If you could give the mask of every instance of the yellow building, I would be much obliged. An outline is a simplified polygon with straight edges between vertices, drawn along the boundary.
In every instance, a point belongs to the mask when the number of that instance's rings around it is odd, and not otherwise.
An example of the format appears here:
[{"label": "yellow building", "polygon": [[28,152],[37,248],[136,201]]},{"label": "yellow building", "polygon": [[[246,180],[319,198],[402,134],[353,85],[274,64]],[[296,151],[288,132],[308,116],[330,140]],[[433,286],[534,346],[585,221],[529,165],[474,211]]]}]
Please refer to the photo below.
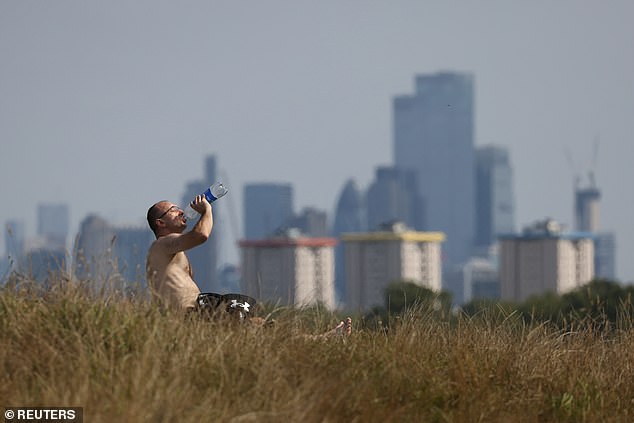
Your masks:
[{"label": "yellow building", "polygon": [[384,305],[385,290],[390,283],[399,280],[406,280],[435,291],[441,291],[441,243],[446,239],[443,232],[421,232],[409,230],[401,222],[390,226],[387,230],[367,233],[349,233],[341,235],[345,252],[346,286],[346,305],[348,309],[367,309],[376,305]]}]

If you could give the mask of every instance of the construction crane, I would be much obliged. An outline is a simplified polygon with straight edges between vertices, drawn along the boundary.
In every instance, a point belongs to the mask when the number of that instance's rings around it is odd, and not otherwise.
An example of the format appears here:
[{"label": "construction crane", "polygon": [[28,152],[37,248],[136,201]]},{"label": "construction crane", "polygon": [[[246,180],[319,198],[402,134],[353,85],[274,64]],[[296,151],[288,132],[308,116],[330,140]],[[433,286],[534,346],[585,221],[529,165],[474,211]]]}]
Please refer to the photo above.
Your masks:
[{"label": "construction crane", "polygon": [[590,186],[592,188],[596,188],[596,183],[595,178],[596,174],[596,170],[598,159],[599,142],[600,140],[599,135],[596,135],[594,140],[593,147],[592,161],[591,162],[588,174]]},{"label": "construction crane", "polygon": [[580,178],[575,167],[575,166],[570,149],[566,146],[564,146],[564,154],[566,158],[572,175],[573,183],[573,187],[575,191],[579,188]]}]

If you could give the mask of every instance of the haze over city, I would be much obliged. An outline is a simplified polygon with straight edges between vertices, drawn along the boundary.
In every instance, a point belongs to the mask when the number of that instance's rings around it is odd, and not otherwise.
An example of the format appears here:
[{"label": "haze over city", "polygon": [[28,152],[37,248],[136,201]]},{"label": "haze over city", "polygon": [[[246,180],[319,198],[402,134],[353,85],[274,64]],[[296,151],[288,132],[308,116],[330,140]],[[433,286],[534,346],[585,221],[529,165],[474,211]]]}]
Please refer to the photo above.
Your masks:
[{"label": "haze over city", "polygon": [[148,206],[161,198],[179,202],[187,181],[202,178],[205,155],[214,154],[231,193],[217,205],[225,212],[215,226],[225,237],[221,259],[236,262],[238,254],[228,225],[242,226],[242,188],[246,182],[288,182],[294,185],[295,209],[314,205],[331,213],[344,182],[351,177],[365,190],[377,166],[393,163],[392,105],[394,96],[413,93],[414,76],[441,71],[469,72],[475,76],[475,145],[495,144],[509,148],[513,167],[517,229],[549,216],[573,228],[573,180],[593,171],[601,194],[601,228],[617,234],[617,275],[622,282],[634,281],[634,226],[630,218],[634,197],[628,183],[634,179],[630,162],[634,154],[634,26],[634,3],[624,0],[605,3],[575,0],[523,2],[362,1],[166,2],[0,1],[0,177],[3,182],[0,222],[22,217],[33,235],[37,203],[62,203],[70,205],[72,237],[86,214],[95,213],[115,223],[143,224]]}]

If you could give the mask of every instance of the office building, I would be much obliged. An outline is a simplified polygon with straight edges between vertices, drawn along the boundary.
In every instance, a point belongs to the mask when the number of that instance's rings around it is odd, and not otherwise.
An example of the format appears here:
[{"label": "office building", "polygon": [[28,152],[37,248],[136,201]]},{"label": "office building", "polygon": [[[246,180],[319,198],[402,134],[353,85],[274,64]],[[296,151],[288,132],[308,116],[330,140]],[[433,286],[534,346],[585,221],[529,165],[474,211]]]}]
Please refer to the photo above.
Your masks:
[{"label": "office building", "polygon": [[394,154],[395,166],[400,169],[408,169],[416,172],[417,184],[424,208],[424,230],[439,231],[446,234],[447,242],[443,245],[444,265],[462,264],[471,256],[474,234],[475,212],[474,186],[474,79],[471,74],[446,72],[416,76],[416,90],[414,94],[398,96],[394,99],[393,108]]},{"label": "office building", "polygon": [[599,229],[599,209],[600,191],[594,186],[590,186],[585,188],[576,187],[575,192],[575,227],[577,231],[592,232],[597,232]]},{"label": "office building", "polygon": [[117,286],[125,286],[138,285],[142,287],[146,286],[146,259],[148,250],[155,237],[151,230],[146,226],[137,227],[127,226],[114,226],[104,219],[96,215],[89,215],[81,222],[75,250],[74,271],[78,278],[94,282],[96,287],[101,287],[105,282],[121,284]]},{"label": "office building", "polygon": [[515,233],[513,183],[513,175],[507,150],[501,147],[493,146],[477,147],[476,154],[476,200],[475,254],[479,256],[486,256],[489,250],[497,241],[497,235]]},{"label": "office building", "polygon": [[617,280],[616,269],[616,253],[617,247],[615,234],[611,232],[600,232],[595,234],[595,277],[608,280],[615,281]]},{"label": "office building", "polygon": [[[345,184],[341,191],[337,201],[334,222],[332,232],[333,236],[338,238],[344,233],[352,233],[366,231],[365,212],[363,197],[354,180],[349,179]],[[335,292],[337,304],[345,303],[346,299],[345,288],[346,284],[345,279],[345,259],[343,243],[339,242],[335,248]]]},{"label": "office building", "polygon": [[455,306],[460,306],[473,300],[486,299],[500,299],[500,284],[498,274],[497,264],[489,257],[473,257],[464,264],[448,267],[443,270],[443,291],[448,292],[452,294],[452,301]]},{"label": "office building", "polygon": [[114,256],[116,259],[116,267],[123,280],[127,283],[135,283],[141,286],[147,286],[146,275],[146,259],[149,248],[155,237],[151,230],[145,226],[141,227],[114,227],[113,230],[115,236],[115,240],[113,244],[114,252]]},{"label": "office building", "polygon": [[586,187],[575,186],[575,227],[577,231],[591,232],[595,235],[594,239],[595,243],[595,277],[604,279],[616,280],[616,243],[615,234],[610,232],[604,232],[600,230],[600,205],[599,201],[601,196],[599,189],[596,187],[593,173],[590,173],[589,179],[589,183]]},{"label": "office building", "polygon": [[276,231],[282,227],[288,225],[294,214],[293,201],[293,190],[291,184],[261,183],[255,184],[246,184],[244,190],[244,217],[245,239],[263,239],[269,237]]},{"label": "office building", "polygon": [[114,252],[115,231],[106,220],[93,214],[86,217],[80,224],[80,228],[75,247],[74,262],[75,274],[79,279],[90,280],[99,285],[108,280],[114,275],[118,273]]},{"label": "office building", "polygon": [[464,276],[464,294],[463,301],[466,303],[478,299],[500,299],[500,284],[497,266],[493,261],[483,258],[473,258],[468,261],[463,270]]},{"label": "office building", "polygon": [[244,240],[239,243],[242,253],[242,282],[245,293],[259,300],[281,305],[305,306],[319,303],[330,309],[335,308],[334,278],[334,247],[337,242],[334,238],[310,238],[302,236],[298,231],[290,230],[285,234],[258,240]]},{"label": "office building", "polygon": [[409,230],[401,221],[385,225],[377,231],[362,233],[350,233],[342,235],[345,251],[346,273],[346,308],[353,310],[366,310],[374,306],[384,305],[385,290],[389,284],[398,281],[408,281],[435,291],[441,291],[441,244],[445,238],[444,234],[439,232],[421,232]]},{"label": "office building", "polygon": [[297,215],[293,217],[287,227],[293,227],[299,229],[301,233],[309,237],[325,237],[329,235],[327,220],[327,212],[311,207],[306,207]]},{"label": "office building", "polygon": [[366,197],[372,201],[371,206],[367,210],[368,229],[374,230],[384,223],[397,220],[403,222],[409,227],[416,230],[422,230],[424,223],[423,204],[418,190],[415,171],[383,166],[376,168],[375,179],[368,189]]},{"label": "office building", "polygon": [[26,253],[22,271],[31,278],[39,282],[46,282],[50,280],[58,280],[60,276],[67,274],[67,265],[68,263],[66,249],[43,247],[37,247],[29,248]]},{"label": "office building", "polygon": [[37,232],[38,236],[46,240],[46,248],[53,249],[58,249],[65,250],[66,246],[69,229],[69,211],[67,205],[61,204],[39,204],[37,207],[37,219],[38,223]]},{"label": "office building", "polygon": [[563,294],[590,282],[594,277],[594,249],[593,234],[588,232],[578,232],[564,233],[557,222],[548,219],[525,229],[522,234],[504,235],[500,237],[500,293],[503,300],[521,302],[535,295],[542,295],[548,292]]},{"label": "office building", "polygon": [[7,269],[14,270],[19,262],[21,260],[25,250],[25,223],[21,220],[11,220],[6,222],[4,229],[5,252],[5,256],[7,259]]}]

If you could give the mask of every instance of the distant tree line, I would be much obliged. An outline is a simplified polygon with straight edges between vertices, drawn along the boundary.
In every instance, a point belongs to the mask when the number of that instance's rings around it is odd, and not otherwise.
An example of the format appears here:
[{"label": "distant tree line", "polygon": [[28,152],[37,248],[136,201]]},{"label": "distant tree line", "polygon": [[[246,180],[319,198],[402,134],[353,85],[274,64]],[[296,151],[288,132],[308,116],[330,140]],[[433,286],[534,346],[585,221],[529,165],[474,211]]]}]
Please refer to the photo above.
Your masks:
[{"label": "distant tree line", "polygon": [[385,306],[372,309],[365,317],[367,321],[372,321],[385,325],[407,312],[423,313],[431,317],[451,321],[461,314],[472,319],[483,318],[497,320],[506,319],[510,316],[521,319],[527,323],[549,323],[569,329],[582,325],[600,328],[634,327],[634,286],[622,285],[615,281],[604,279],[596,279],[566,294],[549,293],[531,297],[520,303],[499,300],[477,299],[463,305],[460,309],[452,310],[452,295],[446,291],[436,292],[407,281],[396,281],[390,284],[385,292]]}]

